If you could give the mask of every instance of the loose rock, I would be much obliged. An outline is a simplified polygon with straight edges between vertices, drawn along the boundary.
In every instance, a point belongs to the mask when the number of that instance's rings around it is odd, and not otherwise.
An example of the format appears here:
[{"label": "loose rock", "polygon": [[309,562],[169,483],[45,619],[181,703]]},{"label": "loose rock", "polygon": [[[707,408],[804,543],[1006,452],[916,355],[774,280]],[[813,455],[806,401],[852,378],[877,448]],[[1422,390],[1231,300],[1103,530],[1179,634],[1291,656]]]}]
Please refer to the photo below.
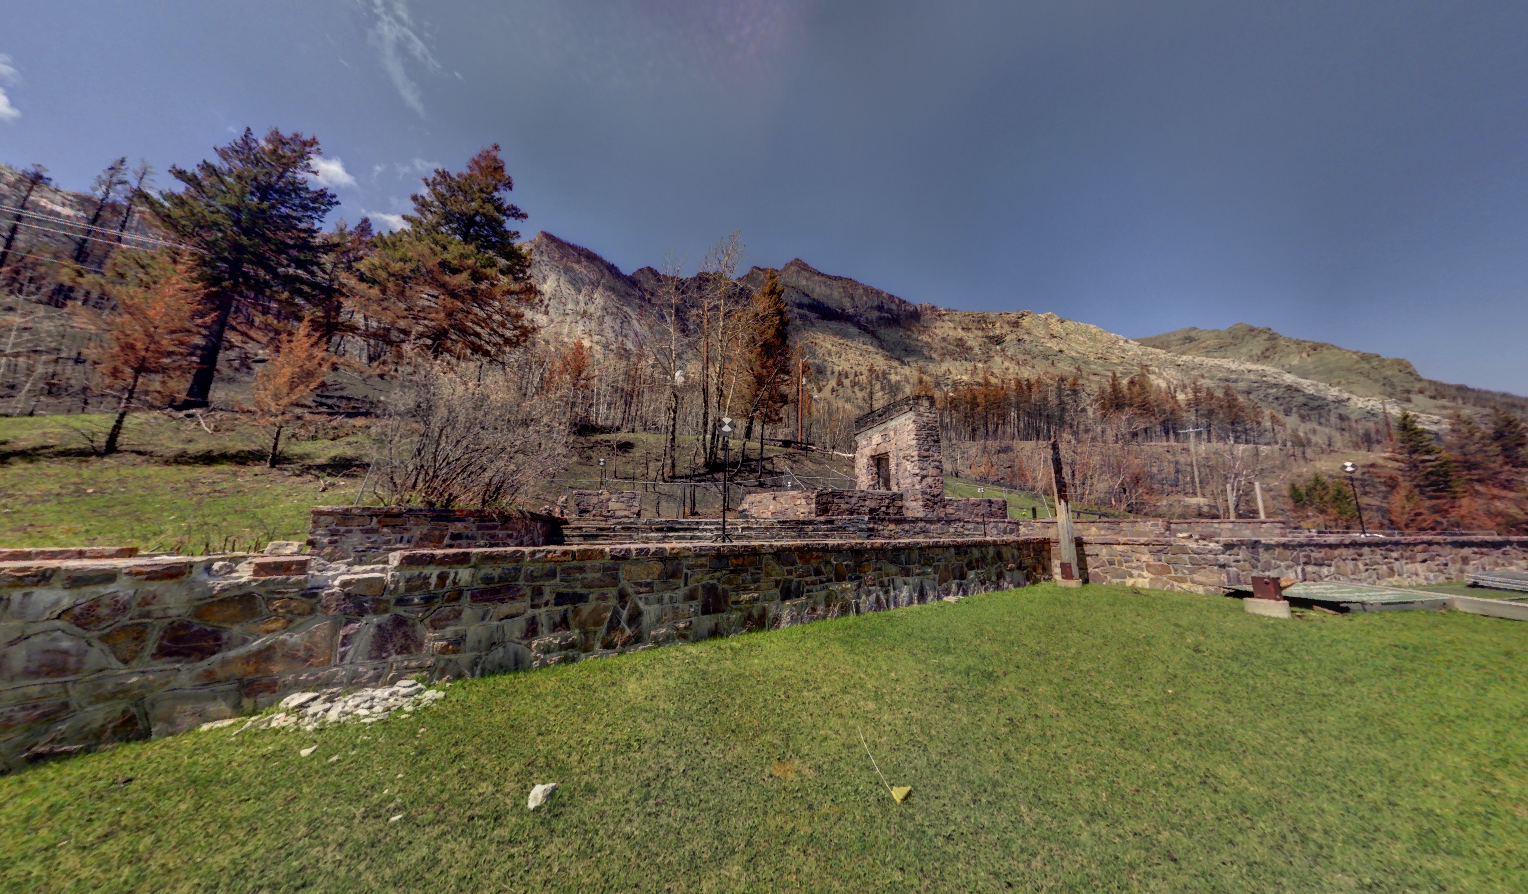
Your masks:
[{"label": "loose rock", "polygon": [[558,783],[550,783],[548,784],[538,784],[531,790],[527,804],[529,810],[534,810],[548,801],[558,788]]},{"label": "loose rock", "polygon": [[305,757],[309,756],[316,751],[318,746],[314,745],[307,748],[303,749],[299,752],[300,756]]}]

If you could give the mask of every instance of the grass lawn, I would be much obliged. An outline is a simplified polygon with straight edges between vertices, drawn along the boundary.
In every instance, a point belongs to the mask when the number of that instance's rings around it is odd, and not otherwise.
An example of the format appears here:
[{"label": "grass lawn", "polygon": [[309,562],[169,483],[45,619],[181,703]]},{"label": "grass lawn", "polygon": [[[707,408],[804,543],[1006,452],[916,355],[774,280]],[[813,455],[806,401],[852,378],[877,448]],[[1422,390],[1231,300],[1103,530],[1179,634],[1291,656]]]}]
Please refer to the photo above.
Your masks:
[{"label": "grass lawn", "polygon": [[[1519,623],[1454,613],[1411,612],[1273,620],[1246,615],[1234,600],[1093,586],[1071,591],[1047,586],[456,684],[441,705],[412,718],[319,731],[199,732],[38,766],[0,781],[0,887],[20,891],[914,891],[1528,891],[1528,642]],[[860,746],[860,729],[890,783],[914,787],[906,804],[894,804]],[[535,782],[563,784],[548,808],[529,814],[524,798]]]},{"label": "grass lawn", "polygon": [[96,545],[137,546],[144,550],[198,553],[262,548],[270,540],[304,540],[307,534],[311,505],[353,502],[371,449],[360,436],[342,430],[327,437],[293,441],[284,450],[284,461],[275,471],[266,467],[264,452],[269,434],[234,417],[220,417],[210,434],[194,422],[147,413],[128,419],[121,453],[104,458],[91,455],[86,435],[99,436],[111,422],[106,416],[0,418],[0,546],[25,547]]}]

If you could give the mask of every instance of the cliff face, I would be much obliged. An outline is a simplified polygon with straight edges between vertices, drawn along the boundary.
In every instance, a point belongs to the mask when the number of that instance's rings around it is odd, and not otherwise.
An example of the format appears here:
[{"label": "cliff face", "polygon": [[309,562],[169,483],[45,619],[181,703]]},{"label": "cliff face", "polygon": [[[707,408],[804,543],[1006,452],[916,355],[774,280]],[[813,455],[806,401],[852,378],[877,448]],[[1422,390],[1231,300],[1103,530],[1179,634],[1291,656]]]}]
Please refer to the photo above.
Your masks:
[{"label": "cliff face", "polygon": [[[1128,377],[1144,367],[1157,381],[1184,386],[1195,380],[1217,389],[1228,386],[1259,404],[1285,415],[1321,420],[1341,414],[1358,419],[1378,419],[1385,406],[1410,408],[1434,425],[1455,406],[1484,406],[1502,395],[1424,380],[1409,362],[1281,336],[1274,331],[1242,325],[1224,331],[1192,329],[1136,341],[1049,313],[955,311],[910,301],[845,277],[829,275],[796,258],[779,270],[793,317],[794,339],[804,344],[818,371],[852,377],[874,366],[884,378],[879,393],[886,397],[907,391],[920,376],[937,385],[1011,376],[1075,375],[1094,383],[1115,372]],[[665,277],[648,267],[626,275],[592,252],[542,232],[528,243],[534,258],[532,271],[546,299],[537,319],[555,339],[579,337],[594,345],[636,347],[649,330],[655,339],[666,309],[659,297]],[[754,267],[738,281],[749,290],[762,284],[765,270]]]}]

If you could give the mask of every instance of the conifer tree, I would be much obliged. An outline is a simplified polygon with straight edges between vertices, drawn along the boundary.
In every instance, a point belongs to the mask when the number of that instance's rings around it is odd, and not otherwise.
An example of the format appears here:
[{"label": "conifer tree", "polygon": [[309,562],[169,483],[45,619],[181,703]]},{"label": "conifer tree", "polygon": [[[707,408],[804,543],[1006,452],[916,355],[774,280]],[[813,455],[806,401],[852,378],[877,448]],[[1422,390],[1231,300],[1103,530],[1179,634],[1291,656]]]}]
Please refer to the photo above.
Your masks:
[{"label": "conifer tree", "polygon": [[295,408],[318,390],[335,364],[335,358],[329,353],[321,325],[310,319],[301,325],[277,337],[272,343],[271,356],[257,374],[253,386],[254,410],[258,421],[272,428],[272,439],[267,458],[268,467],[275,468],[280,458],[280,442],[284,428],[293,421]]},{"label": "conifer tree", "polygon": [[193,363],[192,350],[205,326],[204,293],[195,280],[195,272],[187,262],[131,250],[116,254],[108,265],[106,276],[117,284],[107,290],[115,302],[110,312],[85,317],[86,323],[105,337],[93,353],[101,380],[118,391],[118,410],[103,447],[102,456],[117,452],[125,420],[148,387],[158,385],[168,376],[183,375]]},{"label": "conifer tree", "polygon": [[405,216],[408,228],[375,238],[375,251],[355,266],[359,310],[391,332],[393,354],[492,360],[525,343],[536,330],[524,313],[539,297],[529,275],[529,255],[515,243],[519,235],[509,224],[527,216],[504,197],[513,185],[495,145],[476,154],[461,174],[438,170],[425,180],[425,192],[412,196],[414,212]]},{"label": "conifer tree", "polygon": [[321,227],[324,218],[339,202],[331,192],[311,185],[312,159],[320,153],[317,139],[300,133],[284,134],[273,128],[261,139],[247,128],[239,138],[215,150],[216,160],[204,160],[189,170],[173,165],[168,171],[182,189],[144,197],[149,211],[174,239],[190,248],[189,259],[206,294],[211,313],[198,353],[198,362],[180,406],[190,408],[207,406],[218,362],[232,319],[238,314],[269,315],[296,320],[326,294],[322,268],[328,250]]},{"label": "conifer tree", "polygon": [[1402,465],[1401,476],[1422,498],[1436,500],[1453,496],[1458,488],[1457,470],[1453,461],[1445,455],[1432,434],[1421,426],[1410,412],[1402,412],[1396,423],[1397,447]]}]

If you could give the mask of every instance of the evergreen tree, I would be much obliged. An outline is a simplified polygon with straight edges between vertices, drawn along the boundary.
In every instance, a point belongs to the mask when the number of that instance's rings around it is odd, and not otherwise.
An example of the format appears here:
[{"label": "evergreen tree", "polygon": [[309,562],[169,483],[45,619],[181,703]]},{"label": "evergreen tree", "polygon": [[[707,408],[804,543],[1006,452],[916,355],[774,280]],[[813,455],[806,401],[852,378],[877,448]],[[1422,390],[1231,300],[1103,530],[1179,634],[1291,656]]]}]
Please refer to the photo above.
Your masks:
[{"label": "evergreen tree", "polygon": [[438,170],[425,180],[425,192],[412,196],[414,212],[404,216],[409,228],[375,238],[375,252],[355,266],[361,312],[390,330],[392,353],[494,360],[526,342],[536,330],[524,313],[539,297],[529,275],[529,256],[514,242],[519,236],[509,223],[527,216],[503,197],[512,187],[496,145],[475,155],[461,174]]},{"label": "evergreen tree", "polygon": [[1502,464],[1511,470],[1521,470],[1528,467],[1528,429],[1520,418],[1498,408],[1493,410],[1489,437]]},{"label": "evergreen tree", "polygon": [[204,160],[190,170],[172,166],[168,172],[183,188],[145,197],[150,213],[175,239],[189,248],[197,279],[207,291],[210,317],[198,354],[198,363],[180,407],[206,407],[230,323],[238,313],[299,319],[326,294],[323,267],[328,248],[320,225],[339,200],[330,192],[311,185],[312,159],[320,153],[317,138],[271,130],[261,139],[248,128],[239,138],[215,150],[216,160]]},{"label": "evergreen tree", "polygon": [[1455,494],[1459,483],[1455,464],[1442,450],[1431,433],[1422,427],[1410,412],[1402,412],[1396,423],[1396,438],[1402,469],[1402,479],[1424,499],[1445,499]]}]

